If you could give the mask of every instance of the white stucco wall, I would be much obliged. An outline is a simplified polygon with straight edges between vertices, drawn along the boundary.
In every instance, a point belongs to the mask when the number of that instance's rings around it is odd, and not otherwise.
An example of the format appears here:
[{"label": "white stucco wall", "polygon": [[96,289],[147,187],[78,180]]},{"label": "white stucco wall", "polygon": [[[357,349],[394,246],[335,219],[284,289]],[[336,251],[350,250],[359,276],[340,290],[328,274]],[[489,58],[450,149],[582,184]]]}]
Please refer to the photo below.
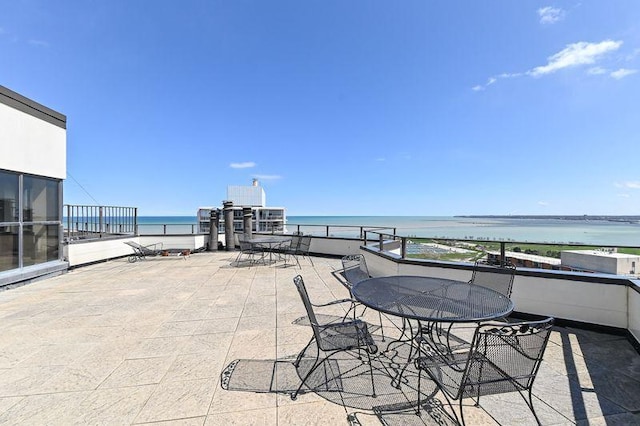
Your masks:
[{"label": "white stucco wall", "polygon": [[60,179],[66,179],[66,130],[4,104],[0,103],[0,146],[2,153],[0,157],[0,169],[2,169]]},{"label": "white stucco wall", "polygon": [[[640,293],[634,288],[628,287],[628,308],[629,314],[628,323],[628,328],[636,340],[640,342]],[[635,285],[640,286],[640,281]]]}]

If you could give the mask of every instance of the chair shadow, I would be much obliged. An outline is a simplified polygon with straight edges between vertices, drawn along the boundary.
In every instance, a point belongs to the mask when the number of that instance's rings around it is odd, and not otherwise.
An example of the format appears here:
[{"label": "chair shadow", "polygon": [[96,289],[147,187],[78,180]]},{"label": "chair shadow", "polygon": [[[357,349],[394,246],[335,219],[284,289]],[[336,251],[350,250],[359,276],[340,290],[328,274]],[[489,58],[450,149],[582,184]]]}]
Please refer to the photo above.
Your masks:
[{"label": "chair shadow", "polygon": [[[372,396],[372,386],[368,363],[366,357],[358,358],[357,351],[341,353],[327,361],[308,378],[300,394],[300,398],[309,393],[314,393],[332,403],[343,406],[349,414],[349,423],[357,425],[357,413],[377,416],[382,424],[395,425],[454,425],[455,421],[442,407],[442,403],[434,397],[437,391],[435,384],[423,378],[421,399],[424,403],[419,415],[416,414],[417,402],[417,385],[418,373],[412,363],[407,365],[408,350],[396,345],[392,349],[377,356],[371,361],[373,372],[376,397]],[[298,354],[276,359],[237,359],[228,364],[221,373],[221,387],[228,391],[292,395],[314,362],[316,349],[313,344],[303,355],[297,369],[293,364]],[[392,377],[403,370],[400,387],[393,386]],[[379,342],[380,336],[374,335],[374,339]]]}]

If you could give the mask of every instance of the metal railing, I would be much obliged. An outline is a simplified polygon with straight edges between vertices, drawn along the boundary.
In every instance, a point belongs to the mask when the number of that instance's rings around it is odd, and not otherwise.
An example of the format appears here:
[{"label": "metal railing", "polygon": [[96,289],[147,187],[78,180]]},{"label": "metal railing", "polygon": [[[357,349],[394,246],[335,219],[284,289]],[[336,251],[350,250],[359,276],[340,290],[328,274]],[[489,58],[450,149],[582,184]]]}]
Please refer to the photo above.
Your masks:
[{"label": "metal railing", "polygon": [[[555,243],[507,240],[471,239],[459,239],[435,237],[410,237],[367,230],[364,234],[364,244],[380,251],[397,253],[402,259],[409,258],[419,258],[433,260],[449,260],[463,262],[485,259],[491,263],[503,266],[508,263],[517,266],[570,271],[593,272],[592,270],[568,266],[561,263],[561,250],[593,250],[607,255],[616,252],[636,255],[640,256],[640,248],[636,246],[616,245],[601,245],[570,243]],[[424,245],[422,244],[440,247],[449,247],[453,251],[461,249],[469,254],[460,254],[457,258],[445,249],[425,255],[408,253],[410,245]],[[640,270],[633,267],[624,274],[637,275]]]},{"label": "metal railing", "polygon": [[78,240],[97,239],[113,235],[137,235],[137,208],[133,207],[103,206],[77,205],[64,205],[64,215],[63,219],[64,235],[65,241],[69,242]]},{"label": "metal railing", "polygon": [[364,226],[347,225],[305,224],[297,224],[287,223],[286,226],[288,233],[302,233],[307,235],[327,237],[348,238],[353,238],[364,239],[367,232],[380,232],[386,230],[391,230],[393,236],[396,234],[396,228],[388,227]]}]

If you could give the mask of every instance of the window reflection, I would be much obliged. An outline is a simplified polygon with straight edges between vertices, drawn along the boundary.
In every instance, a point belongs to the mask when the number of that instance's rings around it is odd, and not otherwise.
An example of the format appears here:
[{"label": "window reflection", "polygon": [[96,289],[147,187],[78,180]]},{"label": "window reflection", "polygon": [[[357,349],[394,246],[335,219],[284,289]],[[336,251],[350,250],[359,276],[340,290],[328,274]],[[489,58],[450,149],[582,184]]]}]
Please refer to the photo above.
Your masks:
[{"label": "window reflection", "polygon": [[19,266],[19,255],[18,244],[19,226],[0,226],[0,272],[20,267]]},{"label": "window reflection", "polygon": [[57,260],[59,252],[59,225],[25,225],[23,229],[23,265],[27,266],[45,262]]},{"label": "window reflection", "polygon": [[23,183],[23,222],[48,221],[60,221],[59,214],[58,182],[56,180],[39,177],[29,176],[24,176]]},{"label": "window reflection", "polygon": [[0,222],[17,222],[18,220],[18,175],[13,173],[0,171]]}]

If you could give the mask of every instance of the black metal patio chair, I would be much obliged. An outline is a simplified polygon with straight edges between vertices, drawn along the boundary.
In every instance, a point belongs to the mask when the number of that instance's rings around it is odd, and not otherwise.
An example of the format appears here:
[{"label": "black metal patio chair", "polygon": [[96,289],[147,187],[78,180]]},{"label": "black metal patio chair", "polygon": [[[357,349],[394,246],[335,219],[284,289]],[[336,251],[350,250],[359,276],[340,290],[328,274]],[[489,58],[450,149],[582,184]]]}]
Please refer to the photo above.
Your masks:
[{"label": "black metal patio chair", "polygon": [[[516,271],[516,267],[510,264],[502,265],[494,265],[490,264],[485,261],[476,261],[473,269],[472,276],[468,283],[475,285],[479,285],[493,290],[509,298],[511,297],[512,289]],[[436,339],[442,343],[443,336],[447,339],[446,344],[450,350],[462,350],[468,348],[470,342],[460,339],[456,339],[455,332],[453,334],[454,324],[438,323],[433,323],[427,325],[422,334],[428,329],[431,334],[432,339]],[[457,344],[453,347],[451,346],[452,340],[458,340]],[[457,326],[458,331],[469,326]],[[507,318],[499,318],[498,321],[508,321]]]},{"label": "black metal patio chair", "polygon": [[[238,266],[244,262],[248,262],[249,264],[253,264],[263,259],[264,255],[263,251],[255,247],[255,245],[250,242],[246,235],[242,233],[243,234],[238,234],[238,241],[240,250],[234,262],[235,265]],[[258,255],[261,259],[255,259]]]},{"label": "black metal patio chair", "polygon": [[309,342],[299,354],[294,363],[295,368],[299,369],[303,357],[309,347],[315,342],[317,349],[315,360],[308,371],[299,373],[301,377],[301,381],[297,389],[291,395],[291,399],[295,400],[302,388],[313,373],[334,355],[341,352],[357,351],[357,358],[362,359],[361,351],[365,351],[371,378],[372,394],[375,398],[375,388],[373,372],[371,364],[371,355],[377,353],[378,349],[368,329],[367,323],[359,320],[343,320],[339,322],[333,322],[320,325],[313,308],[324,307],[344,303],[352,303],[352,299],[342,299],[323,304],[313,304],[310,300],[302,276],[297,275],[293,280],[305,307],[313,332],[313,336]]},{"label": "black metal patio chair", "polygon": [[512,290],[516,269],[516,267],[510,264],[507,264],[503,266],[497,265],[490,265],[484,262],[478,261],[474,265],[473,273],[470,282],[471,284],[484,286],[500,293],[507,297],[511,297]]},{"label": "black metal patio chair", "polygon": [[[342,257],[343,272],[345,280],[343,283],[348,290],[351,298],[353,299],[351,291],[352,287],[357,283],[366,279],[371,278],[364,256],[361,254],[350,254]],[[380,312],[378,312],[382,341],[384,341],[384,330],[382,326],[382,316]],[[354,309],[361,304],[355,302],[352,309]],[[363,314],[367,307],[364,307],[362,314]]]},{"label": "black metal patio chair", "polygon": [[295,255],[297,260],[297,256],[307,257],[312,266],[314,266],[313,261],[310,256],[309,251],[310,253],[310,248],[312,236],[308,235],[300,235]]},{"label": "black metal patio chair", "polygon": [[[511,323],[486,323],[478,326],[475,331],[470,350],[464,353],[453,354],[449,353],[443,354],[433,347],[423,348],[426,355],[419,358],[414,362],[419,371],[418,392],[418,414],[420,409],[420,373],[424,370],[442,391],[453,413],[457,417],[456,411],[452,404],[451,399],[459,401],[460,420],[465,425],[462,400],[468,397],[477,399],[475,405],[479,406],[480,396],[517,391],[527,404],[538,424],[540,422],[533,406],[532,389],[550,334],[553,323],[553,317],[538,321]],[[528,399],[523,393],[528,392]]]}]

